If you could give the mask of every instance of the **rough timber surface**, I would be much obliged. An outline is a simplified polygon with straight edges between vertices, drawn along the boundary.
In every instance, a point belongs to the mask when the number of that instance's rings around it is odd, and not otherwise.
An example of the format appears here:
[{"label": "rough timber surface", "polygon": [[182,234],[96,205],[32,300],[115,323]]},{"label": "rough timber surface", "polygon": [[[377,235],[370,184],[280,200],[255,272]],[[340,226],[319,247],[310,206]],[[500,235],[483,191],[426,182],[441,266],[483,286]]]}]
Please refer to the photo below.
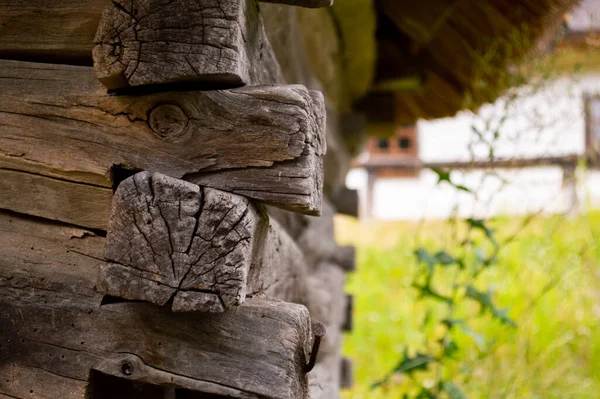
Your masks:
[{"label": "rough timber surface", "polygon": [[93,50],[94,66],[100,80],[110,89],[121,89],[126,87],[175,83],[192,83],[207,82],[226,87],[269,82],[273,76],[282,76],[264,32],[256,0],[175,0],[166,2],[161,0],[115,0],[103,12],[95,38],[95,46]]},{"label": "rough timber surface", "polygon": [[[310,323],[308,311],[302,306],[271,300],[254,298],[228,312],[217,314],[199,313],[179,314],[154,305],[136,302],[115,302],[102,304],[102,295],[95,291],[94,286],[99,267],[103,264],[102,255],[105,239],[85,230],[8,213],[0,212],[0,318],[0,396],[23,398],[84,398],[91,370],[129,380],[169,386],[239,398],[306,398],[306,377],[302,370],[310,351]],[[131,363],[134,373],[126,377],[121,370],[123,362]]]},{"label": "rough timber surface", "polygon": [[304,254],[307,262],[311,266],[316,265],[322,262],[330,262],[348,272],[355,270],[356,264],[356,251],[354,246],[340,246],[335,242],[334,222],[333,218],[335,211],[331,203],[325,198],[322,204],[322,212],[320,217],[301,215],[286,211],[281,209],[269,208],[269,212],[270,216],[281,224],[295,241]]},{"label": "rough timber surface", "polygon": [[[181,0],[165,2],[152,1],[68,0],[5,0],[0,3],[0,58],[80,65],[92,65],[92,54],[96,39],[104,44],[96,50],[97,54],[125,58],[140,55],[141,64],[134,57],[130,66],[136,65],[138,70],[133,75],[140,76],[143,68],[157,70],[157,66],[177,62],[176,68],[171,64],[162,77],[152,74],[154,78],[163,81],[177,77],[191,79],[197,82],[211,80],[218,85],[233,85],[232,75],[224,73],[227,67],[236,66],[252,84],[272,84],[283,83],[282,74],[274,58],[257,11],[258,5],[255,0],[207,0],[201,1]],[[104,12],[120,15],[120,19],[127,19],[127,12],[135,8],[140,15],[129,14],[142,23],[135,27],[119,24],[104,35],[96,36]],[[110,40],[110,35],[118,32],[131,40],[119,44],[119,40]],[[147,16],[149,9],[158,5],[158,12]],[[207,62],[205,56],[216,55],[212,62]],[[143,44],[135,38],[147,40]]]},{"label": "rough timber surface", "polygon": [[[106,202],[106,194],[96,194],[100,189],[112,189],[111,167],[118,166],[134,171],[148,170],[238,193],[292,210],[312,214],[319,213],[322,189],[322,156],[325,151],[324,108],[321,94],[297,85],[285,86],[263,86],[221,91],[162,92],[140,96],[110,96],[89,67],[42,64],[0,60],[0,169],[24,172],[63,181],[65,185],[73,183],[73,189],[64,190],[64,196],[73,195],[58,202],[31,204],[27,197],[22,198],[22,207],[47,208],[35,215],[95,228],[104,228],[96,224],[88,225],[78,220],[89,217],[89,209],[80,209],[81,198],[88,195],[79,190],[83,184],[98,199]],[[61,212],[57,208],[66,203],[71,204],[71,219],[59,218]],[[18,195],[18,179],[12,183],[5,183],[12,191],[11,195]],[[95,220],[102,219],[107,210],[99,206]],[[0,204],[0,208],[13,209],[7,204]]]},{"label": "rough timber surface", "polygon": [[343,271],[335,264],[323,262],[315,268],[309,278],[309,287],[316,303],[320,306],[318,313],[323,314],[326,321],[327,333],[322,343],[316,367],[309,375],[309,399],[334,399],[339,397],[340,379],[341,339],[342,341],[341,327],[343,323],[343,310],[345,305],[344,288],[344,278]]},{"label": "rough timber surface", "polygon": [[287,233],[275,222],[271,223],[263,207],[251,203],[247,198],[200,186],[163,175],[141,172],[123,181],[116,192],[109,224],[105,256],[109,263],[102,266],[98,285],[100,290],[110,295],[133,300],[142,300],[165,306],[171,299],[173,311],[196,311],[221,312],[243,303],[247,296],[261,295],[297,303],[306,303],[306,267],[301,253]]},{"label": "rough timber surface", "polygon": [[[302,306],[283,302],[255,299],[231,311],[219,314],[199,313],[182,315],[145,303],[116,303],[99,306],[99,299],[57,292],[53,293],[33,288],[13,288],[0,283],[0,318],[10,321],[0,331],[0,393],[16,397],[53,398],[85,398],[84,388],[92,370],[124,379],[240,398],[270,398],[274,399],[305,398],[306,376],[303,371],[310,339],[310,323],[308,311]],[[35,378],[19,379],[28,373],[45,381],[34,389]],[[122,371],[124,365],[133,370],[130,376]]]}]

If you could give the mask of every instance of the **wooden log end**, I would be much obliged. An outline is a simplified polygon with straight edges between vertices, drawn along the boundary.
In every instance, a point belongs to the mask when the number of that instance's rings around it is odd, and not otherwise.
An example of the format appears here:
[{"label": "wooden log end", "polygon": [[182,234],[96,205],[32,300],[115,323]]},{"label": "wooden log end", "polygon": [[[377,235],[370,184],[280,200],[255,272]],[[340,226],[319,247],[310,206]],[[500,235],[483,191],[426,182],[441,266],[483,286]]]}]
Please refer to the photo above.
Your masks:
[{"label": "wooden log end", "polygon": [[218,0],[216,7],[209,7],[193,0],[182,0],[166,2],[158,0],[116,0],[104,10],[94,41],[93,56],[95,69],[100,80],[107,88],[113,90],[136,86],[174,83],[207,82],[217,83],[222,88],[239,86],[249,82],[249,61],[246,54],[245,32],[241,29],[255,29],[252,25],[258,23],[252,1]]},{"label": "wooden log end", "polygon": [[338,213],[354,217],[358,217],[359,211],[359,198],[358,191],[350,189],[344,187],[333,197],[331,201],[335,208]]},{"label": "wooden log end", "polygon": [[253,241],[259,218],[257,211],[246,198],[212,189],[159,174],[141,172],[123,181],[116,191],[108,227],[105,257],[108,262],[101,270],[98,286],[99,290],[109,295],[134,300],[144,300],[163,306],[172,298],[174,311],[200,311],[219,312],[243,303],[246,295],[246,283],[251,262]]},{"label": "wooden log end", "polygon": [[348,272],[352,272],[356,270],[356,247],[351,245],[346,246],[337,246],[332,255],[332,262],[340,266],[344,271]]},{"label": "wooden log end", "polygon": [[[266,101],[278,104],[269,110],[268,120],[259,120],[272,126],[293,126],[296,132],[286,139],[289,154],[280,160],[258,168],[245,168],[188,174],[184,179],[198,184],[214,187],[259,200],[271,205],[295,212],[316,216],[320,215],[322,205],[324,172],[323,167],[323,156],[326,151],[325,104],[322,92],[309,90],[299,84],[287,86],[265,86],[241,88],[231,92],[244,98],[243,102],[248,107],[262,104]],[[282,140],[278,137],[272,136],[274,140]]]}]

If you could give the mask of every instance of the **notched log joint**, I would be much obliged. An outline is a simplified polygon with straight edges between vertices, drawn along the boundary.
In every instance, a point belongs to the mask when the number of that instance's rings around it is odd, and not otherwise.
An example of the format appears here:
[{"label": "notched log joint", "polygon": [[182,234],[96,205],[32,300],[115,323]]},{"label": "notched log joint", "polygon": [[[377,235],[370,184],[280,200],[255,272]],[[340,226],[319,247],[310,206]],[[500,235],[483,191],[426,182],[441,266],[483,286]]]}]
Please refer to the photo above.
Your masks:
[{"label": "notched log joint", "polygon": [[246,295],[246,280],[251,261],[252,242],[255,238],[256,223],[251,214],[254,210],[247,199],[158,174],[143,172],[122,181],[115,195],[112,213],[109,223],[105,256],[108,262],[101,270],[99,287],[104,293],[129,299],[144,300],[163,306],[172,300],[172,310],[177,311],[201,310],[212,312],[220,312],[243,302]]}]

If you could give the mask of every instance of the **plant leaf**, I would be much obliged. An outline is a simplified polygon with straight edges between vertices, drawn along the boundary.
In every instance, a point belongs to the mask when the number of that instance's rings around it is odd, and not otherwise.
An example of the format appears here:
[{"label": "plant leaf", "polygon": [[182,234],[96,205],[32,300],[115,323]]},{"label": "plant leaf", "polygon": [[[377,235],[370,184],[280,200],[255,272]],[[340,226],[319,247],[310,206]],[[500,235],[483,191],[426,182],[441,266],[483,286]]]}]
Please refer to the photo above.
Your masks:
[{"label": "plant leaf", "polygon": [[464,220],[469,224],[469,226],[475,229],[477,229],[483,232],[488,239],[497,247],[498,245],[495,239],[494,234],[494,230],[490,228],[486,225],[485,220],[481,219],[468,218]]},{"label": "plant leaf", "polygon": [[441,321],[449,330],[456,326],[464,333],[473,339],[476,344],[480,350],[483,350],[485,346],[485,337],[481,334],[471,329],[463,320],[455,319],[445,319]]},{"label": "plant leaf", "polygon": [[412,287],[418,290],[420,297],[430,297],[449,304],[453,304],[453,299],[442,295],[437,292],[433,290],[429,284],[418,285],[418,284],[413,282]]},{"label": "plant leaf", "polygon": [[485,346],[485,336],[471,329],[470,327],[463,323],[462,322],[459,326],[460,330],[472,339],[480,350],[483,350]]},{"label": "plant leaf", "polygon": [[427,265],[431,268],[437,263],[436,259],[427,249],[423,248],[418,248],[414,253],[417,258],[418,262],[423,263]]},{"label": "plant leaf", "polygon": [[416,371],[423,371],[427,370],[429,364],[437,361],[436,358],[425,354],[417,353],[414,357],[409,356],[407,351],[405,351],[403,359],[393,368],[393,373],[398,374],[405,374],[410,375]]},{"label": "plant leaf", "polygon": [[466,297],[476,301],[480,304],[480,310],[482,313],[489,312],[493,317],[497,319],[502,323],[508,325],[512,327],[516,327],[515,322],[507,316],[507,310],[498,308],[493,304],[491,294],[489,291],[485,293],[478,290],[471,285],[467,285],[466,288]]},{"label": "plant leaf", "polygon": [[425,388],[421,388],[421,389],[415,399],[438,399],[438,396],[434,394],[431,390]]},{"label": "plant leaf", "polygon": [[442,339],[441,342],[443,348],[443,352],[444,356],[452,358],[459,352],[459,348],[455,341],[451,339],[447,340]]},{"label": "plant leaf", "polygon": [[435,256],[436,263],[440,264],[445,266],[450,265],[457,263],[456,259],[448,253],[445,251],[439,251]]},{"label": "plant leaf", "polygon": [[434,168],[430,169],[435,173],[437,174],[438,178],[438,183],[446,181],[447,182],[451,184],[452,184],[451,180],[450,179],[450,172],[447,172],[440,169]]},{"label": "plant leaf", "polygon": [[465,395],[460,388],[453,383],[449,381],[445,381],[443,384],[443,391],[447,393],[449,399],[466,399]]}]

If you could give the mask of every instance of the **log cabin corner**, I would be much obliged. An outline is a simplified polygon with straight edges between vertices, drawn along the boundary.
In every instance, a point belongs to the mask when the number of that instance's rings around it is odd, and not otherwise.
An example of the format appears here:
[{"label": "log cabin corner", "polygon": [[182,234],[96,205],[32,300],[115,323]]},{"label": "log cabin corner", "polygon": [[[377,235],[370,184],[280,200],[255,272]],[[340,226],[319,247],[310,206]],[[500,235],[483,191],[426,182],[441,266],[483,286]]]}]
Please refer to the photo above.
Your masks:
[{"label": "log cabin corner", "polygon": [[[449,116],[464,108],[473,109],[503,92],[500,76],[509,63],[547,42],[574,0],[428,0],[417,3],[401,0],[226,0],[28,0],[2,0],[0,10],[0,398],[89,399],[148,398],[207,398],[332,399],[351,384],[351,362],[340,355],[342,332],[352,329],[352,298],[344,293],[345,273],[355,269],[355,249],[335,243],[333,216],[336,212],[357,216],[357,194],[343,185],[352,158],[361,150],[367,135],[414,123],[417,119]],[[494,71],[482,70],[479,57],[522,25],[529,26],[530,46],[510,55],[497,45]],[[472,95],[479,79],[498,83],[484,96]]]}]

